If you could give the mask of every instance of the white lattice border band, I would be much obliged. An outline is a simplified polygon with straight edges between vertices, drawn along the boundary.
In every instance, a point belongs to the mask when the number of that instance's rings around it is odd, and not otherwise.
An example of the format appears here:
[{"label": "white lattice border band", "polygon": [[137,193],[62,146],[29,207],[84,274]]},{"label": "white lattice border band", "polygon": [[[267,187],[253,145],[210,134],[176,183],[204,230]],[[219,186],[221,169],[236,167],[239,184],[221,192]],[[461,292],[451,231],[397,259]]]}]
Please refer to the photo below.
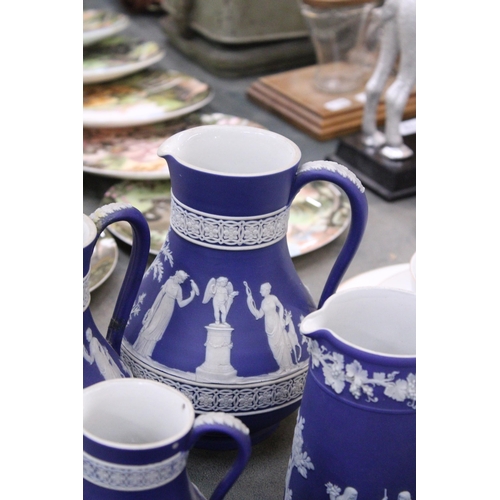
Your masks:
[{"label": "white lattice border band", "polygon": [[275,212],[253,217],[226,217],[210,214],[195,210],[179,202],[172,193],[171,200],[171,216],[170,225],[177,234],[191,242],[210,248],[221,248],[231,250],[250,250],[271,245],[286,237],[290,211],[289,207],[285,207]]},{"label": "white lattice border band", "polygon": [[176,378],[153,369],[131,355],[123,344],[121,355],[125,363],[131,371],[134,377],[156,380],[177,389],[190,399],[196,412],[202,413],[209,412],[221,412],[232,413],[237,416],[252,415],[264,413],[288,406],[300,400],[303,394],[308,367],[307,365],[292,376],[256,386],[228,387],[217,387],[212,384],[199,384],[188,381],[182,381]]},{"label": "white lattice border band", "polygon": [[117,464],[103,461],[83,452],[83,477],[89,482],[108,489],[124,491],[141,491],[148,490],[162,486],[174,480],[186,467],[188,452],[181,452],[163,461],[151,464],[143,465],[129,465]]}]

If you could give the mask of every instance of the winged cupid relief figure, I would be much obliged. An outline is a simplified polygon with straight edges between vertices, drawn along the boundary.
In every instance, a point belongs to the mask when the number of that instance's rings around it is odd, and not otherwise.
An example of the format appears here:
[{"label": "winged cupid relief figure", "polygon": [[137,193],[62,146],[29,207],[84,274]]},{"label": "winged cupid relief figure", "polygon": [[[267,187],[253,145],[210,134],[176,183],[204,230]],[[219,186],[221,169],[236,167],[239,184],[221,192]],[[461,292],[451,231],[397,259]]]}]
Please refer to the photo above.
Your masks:
[{"label": "winged cupid relief figure", "polygon": [[216,325],[220,325],[229,326],[226,319],[234,298],[240,292],[234,291],[234,287],[227,277],[221,277],[217,278],[211,278],[207,284],[202,302],[205,304],[212,300],[215,322]]}]

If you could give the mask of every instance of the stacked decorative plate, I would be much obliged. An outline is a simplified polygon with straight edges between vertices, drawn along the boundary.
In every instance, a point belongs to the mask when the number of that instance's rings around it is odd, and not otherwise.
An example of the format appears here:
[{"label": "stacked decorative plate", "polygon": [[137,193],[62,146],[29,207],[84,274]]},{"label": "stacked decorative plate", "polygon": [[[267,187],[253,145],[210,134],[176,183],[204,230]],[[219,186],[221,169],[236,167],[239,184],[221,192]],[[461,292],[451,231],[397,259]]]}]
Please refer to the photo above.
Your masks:
[{"label": "stacked decorative plate", "polygon": [[[83,94],[84,171],[121,179],[164,179],[169,177],[165,162],[156,156],[156,151],[163,140],[176,131],[201,123],[199,118],[183,121],[182,117],[204,106],[214,97],[208,85],[190,76],[176,71],[153,68],[153,65],[165,57],[165,52],[156,42],[138,39],[127,35],[126,30],[130,25],[130,18],[124,14],[105,10],[91,9],[83,11]],[[118,251],[115,239],[107,230],[97,242],[91,265],[91,292],[101,285],[112,273],[117,263]]]}]

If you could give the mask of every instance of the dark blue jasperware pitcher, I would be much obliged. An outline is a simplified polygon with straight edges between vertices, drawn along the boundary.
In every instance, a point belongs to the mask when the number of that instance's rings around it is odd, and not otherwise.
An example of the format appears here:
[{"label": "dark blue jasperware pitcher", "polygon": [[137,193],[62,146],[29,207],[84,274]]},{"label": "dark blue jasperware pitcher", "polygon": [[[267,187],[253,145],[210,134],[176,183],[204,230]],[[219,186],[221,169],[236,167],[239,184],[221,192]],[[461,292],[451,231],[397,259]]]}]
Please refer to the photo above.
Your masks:
[{"label": "dark blue jasperware pitcher", "polygon": [[326,301],[322,308],[308,315],[301,324],[301,331],[309,340],[310,364],[301,405],[298,414],[286,480],[284,500],[307,500],[311,499],[350,500],[378,499],[383,500],[416,500],[416,294],[406,290],[371,287],[361,287],[336,293]]},{"label": "dark blue jasperware pitcher", "polygon": [[[118,356],[124,329],[131,310],[148,261],[150,240],[150,231],[147,222],[140,211],[128,204],[112,203],[99,208],[89,216],[83,214],[83,387],[88,386],[104,380],[125,377],[129,377],[129,371]],[[127,221],[133,229],[133,243],[129,265],[117,299],[106,337],[115,346],[113,350],[103,334],[98,330],[90,311],[90,297],[89,283],[91,258],[99,236],[106,227],[117,221]]]},{"label": "dark blue jasperware pitcher", "polygon": [[317,308],[297,274],[289,254],[286,237],[290,206],[295,196],[304,185],[313,181],[329,181],[343,189],[350,201],[352,217],[347,238],[326,282],[319,305],[334,292],[359,246],[367,221],[367,203],[362,184],[346,167],[330,161],[312,161],[299,166],[300,150],[292,141],[276,133],[259,128],[210,125],[193,128],[173,135],[160,146],[157,154],[167,161],[171,178],[171,211],[170,228],[163,246],[145,275],[124,334],[121,357],[135,376],[157,380],[179,389],[190,398],[198,414],[216,411],[229,413],[241,419],[250,429],[253,443],[265,437],[300,404],[307,370],[308,355],[299,333],[299,325],[303,317]]},{"label": "dark blue jasperware pitcher", "polygon": [[222,500],[243,471],[250,457],[251,445],[248,429],[235,417],[219,412],[195,417],[194,409],[188,398],[175,389],[155,381],[130,378],[103,381],[83,389],[83,500],[205,500],[204,496],[190,480],[186,469],[190,451],[197,441],[206,433],[222,434],[234,442],[238,451],[233,464],[211,495],[210,500]]}]

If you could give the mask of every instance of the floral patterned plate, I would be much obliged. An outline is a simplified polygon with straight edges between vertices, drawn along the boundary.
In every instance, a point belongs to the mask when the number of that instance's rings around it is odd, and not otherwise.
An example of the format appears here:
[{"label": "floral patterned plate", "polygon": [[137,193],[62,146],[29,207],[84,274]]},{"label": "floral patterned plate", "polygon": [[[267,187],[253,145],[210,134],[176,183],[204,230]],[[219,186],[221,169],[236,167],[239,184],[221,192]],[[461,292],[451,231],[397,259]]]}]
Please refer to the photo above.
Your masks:
[{"label": "floral patterned plate", "polygon": [[111,36],[123,30],[129,26],[130,22],[129,17],[123,14],[105,10],[93,9],[83,10],[83,47],[87,46]]},{"label": "floral patterned plate", "polygon": [[152,41],[144,41],[139,39],[129,38],[119,35],[103,40],[89,47],[83,49],[83,84],[98,83],[113,80],[139,71],[159,61],[165,56],[165,52],[161,50],[158,44]]},{"label": "floral patterned plate", "polygon": [[170,136],[185,129],[200,125],[219,124],[242,125],[261,127],[260,125],[247,119],[220,113],[204,114],[196,112],[184,117],[175,119],[165,122],[139,127],[104,128],[83,128],[83,171],[97,175],[125,179],[143,180],[168,179],[169,175],[168,167],[164,159],[158,157],[157,151],[162,142]]},{"label": "floral patterned plate", "polygon": [[209,103],[213,98],[213,93],[208,85],[188,75],[175,71],[169,71],[146,69],[135,74],[106,83],[86,85],[83,88],[83,127],[121,127],[143,125],[169,120],[192,112]]},{"label": "floral patterned plate", "polygon": [[118,261],[118,250],[116,242],[112,235],[106,230],[101,235],[97,242],[92,255],[89,282],[90,293],[100,286],[107,280],[114,270]]},{"label": "floral patterned plate", "polygon": [[[292,203],[287,236],[288,247],[291,257],[295,257],[308,253],[321,247],[332,241],[342,234],[349,224],[351,216],[350,204],[347,198],[340,190],[330,183],[317,181],[303,187]],[[148,222],[151,232],[151,245],[150,252],[156,256],[165,240],[170,220],[170,181],[124,181],[114,185],[106,192],[100,206],[114,202],[121,202],[130,203],[142,212]],[[119,239],[130,245],[132,244],[131,226],[127,223],[118,222],[108,227],[109,231]]]}]

